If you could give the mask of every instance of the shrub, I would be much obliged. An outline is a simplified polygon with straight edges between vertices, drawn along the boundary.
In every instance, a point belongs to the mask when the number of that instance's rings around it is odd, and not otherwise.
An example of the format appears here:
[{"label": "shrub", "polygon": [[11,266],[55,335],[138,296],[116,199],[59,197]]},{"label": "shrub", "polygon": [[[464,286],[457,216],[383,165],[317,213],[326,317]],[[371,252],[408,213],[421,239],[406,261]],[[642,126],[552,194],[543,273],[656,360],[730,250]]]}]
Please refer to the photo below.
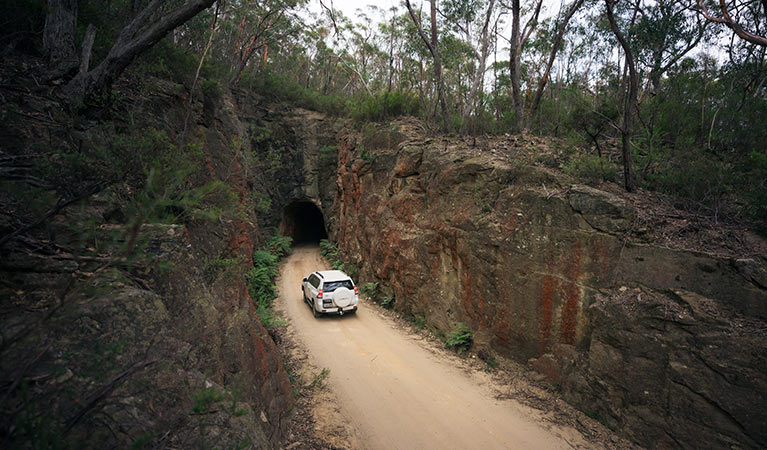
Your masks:
[{"label": "shrub", "polygon": [[322,256],[330,262],[337,260],[338,256],[338,249],[336,244],[326,239],[322,239],[320,242],[320,247]]},{"label": "shrub", "polygon": [[281,234],[277,233],[267,240],[267,248],[275,255],[279,257],[285,256],[290,253],[291,249],[292,242],[292,238],[280,235]]},{"label": "shrub", "polygon": [[361,150],[361,152],[360,156],[363,161],[374,163],[379,155],[369,152],[364,146]]},{"label": "shrub", "polygon": [[272,202],[271,198],[267,195],[259,192],[254,192],[253,197],[254,202],[256,211],[263,213],[267,213],[270,211]]},{"label": "shrub", "polygon": [[617,174],[617,170],[613,164],[605,158],[593,155],[585,155],[585,156],[573,158],[564,167],[565,172],[583,182],[590,185],[598,184],[604,181],[615,181]]},{"label": "shrub", "polygon": [[240,263],[243,262],[242,257],[235,257],[231,258],[219,258],[208,260],[206,262],[204,272],[207,278],[214,279],[222,272],[239,267]]},{"label": "shrub", "polygon": [[256,306],[256,313],[262,325],[267,329],[271,329],[277,326],[282,326],[288,323],[282,320],[281,320],[276,316],[272,307],[263,303],[258,303]]},{"label": "shrub", "polygon": [[[716,214],[721,210],[723,198],[731,192],[733,186],[731,181],[735,174],[732,164],[707,158],[701,158],[696,160],[686,160],[680,163],[660,168],[653,174],[648,175],[647,180],[648,187],[665,193],[670,196],[679,200],[690,209],[702,209],[706,212]],[[691,200],[695,204],[688,204]]]},{"label": "shrub", "polygon": [[324,95],[314,90],[310,89],[280,73],[275,72],[267,68],[259,71],[248,71],[243,73],[240,85],[255,91],[270,100],[291,102],[299,106],[318,111],[324,112],[338,117],[347,110],[347,101],[338,95]]},{"label": "shrub", "polygon": [[449,334],[446,340],[446,346],[449,348],[455,349],[460,353],[467,350],[471,347],[473,340],[473,334],[466,324],[459,322],[456,329]]},{"label": "shrub", "polygon": [[268,329],[285,323],[276,318],[272,309],[272,302],[276,296],[276,286],[272,283],[279,273],[278,268],[280,258],[290,252],[291,238],[275,234],[267,240],[265,248],[255,251],[253,257],[253,267],[247,277],[248,290],[256,308],[256,313],[263,326]]},{"label": "shrub", "polygon": [[380,121],[390,118],[406,115],[418,115],[420,107],[418,98],[410,94],[396,91],[394,92],[385,92],[369,96],[357,104],[358,105],[352,112],[353,118],[360,122]]},{"label": "shrub", "polygon": [[379,282],[367,282],[362,286],[361,290],[363,294],[369,298],[374,299],[378,296]]},{"label": "shrub", "polygon": [[326,239],[320,240],[320,247],[322,256],[326,259],[333,269],[345,272],[353,279],[357,278],[359,274],[359,270],[354,264],[342,261],[339,256],[339,251],[336,244]]},{"label": "shrub", "polygon": [[767,235],[767,154],[758,152],[751,152],[748,157],[744,180],[748,185],[742,192],[742,194],[748,202],[748,211],[753,219],[756,221],[756,230],[763,235]]},{"label": "shrub", "polygon": [[380,303],[383,307],[388,308],[392,308],[394,305],[395,298],[393,295],[389,295],[384,297],[383,298]]},{"label": "shrub", "polygon": [[410,321],[414,328],[419,329],[417,330],[422,330],[426,328],[426,318],[423,316],[417,315],[413,315],[409,317]]},{"label": "shrub", "polygon": [[193,393],[194,404],[192,410],[193,413],[199,414],[207,412],[213,405],[225,399],[226,396],[224,392],[214,387],[206,387],[208,388],[203,388]]}]

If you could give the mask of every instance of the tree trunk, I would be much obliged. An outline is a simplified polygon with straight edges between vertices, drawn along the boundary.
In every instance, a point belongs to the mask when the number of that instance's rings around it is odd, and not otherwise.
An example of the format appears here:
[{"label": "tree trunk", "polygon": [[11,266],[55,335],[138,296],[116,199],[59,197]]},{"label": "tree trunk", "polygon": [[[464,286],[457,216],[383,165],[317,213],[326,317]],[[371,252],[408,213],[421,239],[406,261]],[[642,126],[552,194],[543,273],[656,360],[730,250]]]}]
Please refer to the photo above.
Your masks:
[{"label": "tree trunk", "polygon": [[520,80],[521,74],[521,51],[520,28],[520,0],[512,0],[512,31],[510,47],[510,61],[509,65],[512,91],[512,98],[517,132],[523,131],[524,127]]},{"label": "tree trunk", "polygon": [[558,28],[555,35],[552,47],[544,72],[539,81],[537,88],[529,113],[528,120],[528,125],[530,120],[536,113],[543,95],[544,90],[549,78],[551,70],[562,42],[564,34],[571,19],[575,13],[581,6],[585,0],[576,0],[568,9],[565,16]]},{"label": "tree trunk", "polygon": [[480,40],[481,46],[477,70],[473,79],[467,103],[467,107],[464,112],[462,118],[462,128],[466,130],[466,119],[473,111],[476,117],[477,97],[484,79],[488,53],[489,53],[489,25],[493,10],[495,0],[490,0],[487,8],[485,20]]},{"label": "tree trunk", "polygon": [[80,63],[79,69],[79,73],[87,73],[89,69],[90,58],[92,50],[93,45],[95,40],[96,30],[95,26],[93,24],[89,24],[87,28],[85,36],[82,43]]},{"label": "tree trunk", "polygon": [[443,129],[447,129],[450,123],[448,110],[444,92],[445,88],[443,78],[441,59],[438,49],[438,39],[436,15],[437,7],[437,0],[430,0],[431,39],[432,44],[435,67],[434,69],[437,82],[439,103],[442,114]]},{"label": "tree trunk", "polygon": [[43,45],[48,63],[48,70],[47,79],[52,80],[73,75],[79,65],[75,44],[75,36],[77,16],[77,0],[47,0],[47,11],[43,33]]},{"label": "tree trunk", "polygon": [[194,0],[186,2],[177,8],[147,25],[151,17],[165,2],[161,0],[152,0],[121,32],[105,59],[92,70],[84,73],[80,73],[68,83],[65,89],[66,94],[72,99],[82,99],[94,93],[106,90],[138,55],[150,48],[170,32],[213,4],[215,0]]},{"label": "tree trunk", "polygon": [[625,37],[618,27],[616,23],[612,8],[613,4],[613,0],[605,0],[608,19],[613,33],[616,37],[624,51],[626,64],[629,69],[629,93],[624,105],[624,110],[623,123],[621,128],[622,154],[624,165],[624,177],[625,189],[630,192],[634,190],[634,184],[632,167],[633,161],[630,144],[630,140],[632,129],[632,112],[637,104],[638,78],[633,53]]},{"label": "tree trunk", "polygon": [[436,4],[437,0],[430,0],[431,9],[430,13],[431,29],[431,39],[427,38],[420,21],[413,10],[409,0],[405,1],[409,14],[415,25],[419,35],[431,54],[434,62],[434,73],[436,84],[438,100],[442,115],[442,128],[446,130],[449,126],[449,117],[447,105],[444,94],[444,85],[442,71],[441,59],[438,50],[438,39],[436,17],[437,6]]}]

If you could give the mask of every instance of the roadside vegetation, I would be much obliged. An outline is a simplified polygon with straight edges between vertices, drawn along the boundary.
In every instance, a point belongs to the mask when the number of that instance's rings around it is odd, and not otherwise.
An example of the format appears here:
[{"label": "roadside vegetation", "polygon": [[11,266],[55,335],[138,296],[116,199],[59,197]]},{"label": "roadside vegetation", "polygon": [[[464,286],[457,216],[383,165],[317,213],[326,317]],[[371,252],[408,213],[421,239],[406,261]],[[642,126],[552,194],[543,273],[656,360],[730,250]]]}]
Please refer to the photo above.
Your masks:
[{"label": "roadside vegetation", "polygon": [[473,342],[473,334],[470,329],[466,324],[459,322],[454,330],[450,332],[445,341],[445,347],[456,350],[459,354],[469,350]]},{"label": "roadside vegetation", "polygon": [[277,296],[276,286],[273,282],[279,274],[279,263],[282,258],[290,253],[291,249],[292,239],[276,233],[267,240],[265,247],[254,252],[253,259],[253,267],[247,276],[248,289],[255,306],[257,315],[262,325],[268,330],[286,323],[277,318],[273,309],[273,301]]}]

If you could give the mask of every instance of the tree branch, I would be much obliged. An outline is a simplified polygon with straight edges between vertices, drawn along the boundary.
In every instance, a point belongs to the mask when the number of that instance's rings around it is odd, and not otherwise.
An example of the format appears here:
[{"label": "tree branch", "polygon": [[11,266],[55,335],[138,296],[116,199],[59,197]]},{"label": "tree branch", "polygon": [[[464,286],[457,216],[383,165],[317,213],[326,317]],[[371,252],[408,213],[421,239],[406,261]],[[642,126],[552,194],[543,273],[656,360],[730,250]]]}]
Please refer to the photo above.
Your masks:
[{"label": "tree branch", "polygon": [[538,0],[533,16],[528,20],[523,29],[521,34],[521,38],[520,47],[523,47],[532,34],[536,27],[537,27],[539,15],[542,7],[543,0]]},{"label": "tree branch", "polygon": [[436,57],[436,52],[434,48],[433,49],[429,40],[426,36],[420,21],[415,14],[413,10],[409,0],[406,0],[405,2],[410,16],[416,26],[417,31],[422,40],[425,44],[433,57]]},{"label": "tree branch", "polygon": [[[697,0],[698,10],[706,19],[712,22],[723,24],[732,30],[737,36],[746,41],[754,44],[767,47],[767,37],[761,36],[750,32],[746,30],[736,21],[731,16],[724,0],[719,0],[720,9],[722,13],[722,17],[717,17],[713,15],[703,3],[703,0]],[[767,14],[767,0],[762,0],[765,10],[765,14]]]}]

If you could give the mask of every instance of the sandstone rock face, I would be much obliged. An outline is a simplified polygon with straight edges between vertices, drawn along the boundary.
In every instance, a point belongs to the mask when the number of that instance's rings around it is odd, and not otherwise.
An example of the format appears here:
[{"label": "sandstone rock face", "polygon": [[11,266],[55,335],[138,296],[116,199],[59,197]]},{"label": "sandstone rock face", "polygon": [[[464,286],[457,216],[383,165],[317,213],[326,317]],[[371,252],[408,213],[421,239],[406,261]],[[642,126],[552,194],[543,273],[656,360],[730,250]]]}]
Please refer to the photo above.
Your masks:
[{"label": "sandstone rock face", "polygon": [[[473,330],[475,346],[528,362],[559,386],[571,402],[650,448],[727,447],[731,444],[756,448],[767,445],[762,424],[767,422],[765,411],[765,319],[767,315],[767,292],[763,283],[765,260],[741,259],[635,244],[626,238],[637,213],[627,201],[614,194],[567,182],[561,175],[544,168],[520,164],[493,148],[477,149],[448,138],[426,138],[417,122],[404,120],[389,128],[342,136],[338,148],[337,198],[333,208],[335,219],[330,231],[346,256],[361,270],[360,281],[379,281],[394,293],[396,310],[424,317],[428,325],[447,333],[463,321]],[[640,300],[625,297],[637,289],[643,293]],[[672,304],[684,316],[668,316]],[[742,329],[734,325],[739,319],[750,324]]]},{"label": "sandstone rock face", "polygon": [[[68,208],[56,216],[45,232],[30,238],[34,245],[3,247],[0,259],[0,324],[3,328],[0,364],[0,384],[4,385],[0,416],[0,447],[127,448],[279,447],[293,402],[288,377],[274,342],[257,318],[245,281],[259,236],[251,196],[252,182],[244,142],[248,131],[228,98],[219,97],[193,102],[193,133],[205,168],[187,183],[198,186],[214,180],[225,183],[236,214],[223,215],[217,220],[189,220],[183,225],[143,224],[134,230],[126,224],[128,207],[109,189],[79,207]],[[178,85],[158,83],[157,92],[137,100],[138,110],[129,114],[143,125],[155,125],[171,134],[183,128],[187,100],[178,97]],[[133,232],[138,238],[133,255],[124,255],[125,243]],[[99,123],[89,123],[80,137],[100,134]],[[23,155],[27,144],[20,126],[17,152]],[[224,270],[210,270],[215,260],[228,262]],[[53,127],[54,134],[67,127]]]},{"label": "sandstone rock face", "polygon": [[301,109],[291,109],[280,105],[259,103],[249,92],[239,92],[235,97],[239,119],[245,129],[243,139],[255,163],[255,170],[250,176],[251,189],[260,193],[268,200],[268,204],[259,210],[258,224],[261,229],[277,228],[285,234],[284,224],[286,207],[296,202],[311,202],[324,213],[326,221],[332,222],[333,217],[330,213],[336,194],[335,181],[337,154],[336,143],[339,124],[319,113]]},{"label": "sandstone rock face", "polygon": [[590,351],[580,356],[575,364],[569,365],[560,358],[554,363],[560,378],[552,381],[560,385],[567,400],[582,407],[588,413],[614,428],[623,429],[634,440],[656,448],[694,447],[721,448],[763,448],[767,438],[764,407],[767,401],[767,358],[764,351],[764,323],[744,316],[717,301],[691,292],[675,290],[662,293],[644,288],[606,291],[592,307],[593,329]]}]

